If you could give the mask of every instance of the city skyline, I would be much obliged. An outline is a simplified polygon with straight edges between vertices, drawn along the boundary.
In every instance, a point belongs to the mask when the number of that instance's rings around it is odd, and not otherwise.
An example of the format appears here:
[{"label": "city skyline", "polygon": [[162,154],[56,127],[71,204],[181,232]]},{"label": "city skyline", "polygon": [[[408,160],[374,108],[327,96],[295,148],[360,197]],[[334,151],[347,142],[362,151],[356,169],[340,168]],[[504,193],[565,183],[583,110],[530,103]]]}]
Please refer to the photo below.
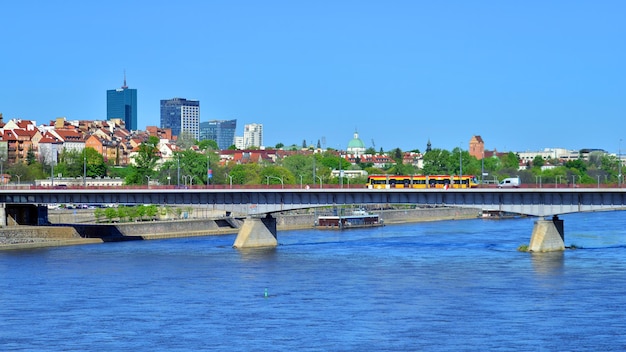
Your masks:
[{"label": "city skyline", "polygon": [[[376,1],[295,3],[286,1],[252,2],[183,1],[182,5],[194,8],[194,12],[171,12],[166,3],[142,2],[97,4],[70,1],[58,5],[36,0],[28,3],[8,2],[3,9],[8,15],[3,23],[3,57],[0,73],[4,83],[0,89],[0,109],[5,119],[18,118],[45,123],[63,115],[70,120],[105,120],[107,107],[102,92],[118,86],[125,71],[131,88],[138,90],[138,129],[159,125],[159,100],[180,96],[203,102],[202,121],[238,119],[242,125],[255,122],[264,125],[264,145],[326,142],[325,147],[342,148],[356,130],[367,146],[377,149],[423,149],[429,139],[434,148],[449,149],[466,145],[471,135],[482,135],[488,150],[508,151],[539,150],[545,148],[600,148],[616,154],[623,146],[625,109],[626,49],[620,43],[626,35],[626,24],[622,19],[626,3],[611,0],[600,3],[561,1],[530,1],[520,4],[494,1],[430,3],[401,0],[387,5]],[[167,43],[180,43],[182,37],[190,45],[191,51],[165,50]],[[111,38],[111,30],[122,22],[124,35]],[[186,26],[161,26],[165,20],[185,21]]]}]

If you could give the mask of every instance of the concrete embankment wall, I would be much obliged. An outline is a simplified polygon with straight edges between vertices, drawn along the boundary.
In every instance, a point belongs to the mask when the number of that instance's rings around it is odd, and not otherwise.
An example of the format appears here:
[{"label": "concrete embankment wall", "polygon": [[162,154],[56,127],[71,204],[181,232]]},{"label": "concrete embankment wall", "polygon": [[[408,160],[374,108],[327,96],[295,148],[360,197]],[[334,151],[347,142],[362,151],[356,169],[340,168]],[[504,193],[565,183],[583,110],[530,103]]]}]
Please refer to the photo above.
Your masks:
[{"label": "concrete embankment wall", "polygon": [[[13,226],[0,229],[0,249],[13,249],[85,243],[95,243],[106,241],[153,239],[229,234],[236,234],[242,223],[242,219],[226,218],[216,219],[195,219],[104,224],[100,223],[79,223],[40,227],[32,226]],[[392,224],[427,221],[477,218],[479,209],[449,208],[418,208],[416,209],[396,209],[376,211],[380,215],[385,224]],[[282,214],[276,213],[277,230],[301,229],[314,228],[316,217],[315,213],[298,214],[288,213]],[[74,212],[70,212],[69,217],[75,217]],[[63,217],[59,214],[57,219]]]},{"label": "concrete embankment wall", "polygon": [[[375,211],[386,224],[395,224],[415,222],[477,218],[480,209],[473,209],[440,207],[438,208],[394,209]],[[277,219],[277,224],[278,230],[309,228],[315,227],[316,214],[292,214],[286,213],[284,214],[273,214]]]},{"label": "concrete embankment wall", "polygon": [[159,221],[139,222],[115,224],[72,224],[73,228],[79,233],[81,237],[90,238],[101,238],[106,241],[165,238],[180,237],[205,236],[211,234],[229,234],[237,232],[237,228],[232,227],[231,223],[239,225],[239,221],[234,219],[229,222],[222,219],[195,219],[193,220]]},{"label": "concrete embankment wall", "polygon": [[445,208],[441,207],[438,208],[399,209],[387,210],[380,213],[382,218],[386,224],[393,224],[413,222],[446,220],[463,219],[477,218],[480,211],[479,209],[459,208]]},{"label": "concrete embankment wall", "polygon": [[0,229],[0,249],[25,249],[30,248],[60,246],[76,244],[101,243],[101,239],[83,239],[80,235],[73,227],[23,226],[14,226]]},{"label": "concrete embankment wall", "polygon": [[144,239],[159,239],[177,237],[186,237],[236,233],[238,228],[232,226],[239,226],[242,221],[234,219],[225,220],[221,219],[202,219],[196,220],[161,221],[114,224],[68,224],[52,226],[13,226],[0,229],[0,249],[19,249],[79,244],[99,243],[107,241],[139,240]]}]

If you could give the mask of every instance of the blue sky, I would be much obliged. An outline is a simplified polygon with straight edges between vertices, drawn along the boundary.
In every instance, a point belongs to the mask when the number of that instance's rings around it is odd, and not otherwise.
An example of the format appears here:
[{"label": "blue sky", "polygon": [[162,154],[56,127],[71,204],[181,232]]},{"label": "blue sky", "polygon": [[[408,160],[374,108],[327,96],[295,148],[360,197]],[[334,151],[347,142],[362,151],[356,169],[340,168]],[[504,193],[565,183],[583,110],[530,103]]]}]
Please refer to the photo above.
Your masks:
[{"label": "blue sky", "polygon": [[138,89],[138,126],[159,125],[159,100],[177,97],[200,100],[201,120],[237,118],[239,136],[245,123],[263,123],[265,145],[324,141],[325,146],[344,149],[356,130],[366,145],[381,149],[424,150],[429,138],[434,148],[451,149],[460,146],[465,150],[472,135],[482,135],[487,150],[524,151],[551,148],[600,148],[616,153],[621,146],[626,151],[626,2],[622,1],[281,1],[208,0],[204,1],[3,1],[0,28],[0,110],[6,118],[35,119],[40,125],[60,116],[75,119],[104,119],[106,115],[106,90],[121,87],[125,69],[128,87]]}]

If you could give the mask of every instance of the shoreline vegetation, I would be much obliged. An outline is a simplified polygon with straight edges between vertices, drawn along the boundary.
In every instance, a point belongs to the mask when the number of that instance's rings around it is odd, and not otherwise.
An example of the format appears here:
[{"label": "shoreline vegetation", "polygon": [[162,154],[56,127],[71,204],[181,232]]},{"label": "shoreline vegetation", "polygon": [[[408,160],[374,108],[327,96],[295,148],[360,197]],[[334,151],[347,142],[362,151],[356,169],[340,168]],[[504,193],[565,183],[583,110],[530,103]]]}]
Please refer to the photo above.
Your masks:
[{"label": "shoreline vegetation", "polygon": [[[243,221],[243,217],[226,217],[223,211],[211,211],[204,208],[193,208],[185,207],[162,213],[160,218],[141,221],[116,221],[111,217],[104,221],[94,215],[95,209],[55,209],[49,211],[48,217],[51,224],[47,226],[29,226],[17,225],[0,228],[0,250],[27,249],[73,245],[102,243],[108,241],[100,236],[92,236],[79,233],[79,228],[98,227],[100,231],[121,232],[117,240],[147,240],[204,236],[229,235],[238,233],[237,221]],[[386,225],[434,221],[457,220],[478,218],[479,210],[449,207],[424,208],[412,206],[370,210],[381,216]],[[315,229],[315,220],[322,210],[301,210],[273,214],[277,220],[277,231],[304,229]],[[181,226],[186,228],[182,231],[178,230]]]}]

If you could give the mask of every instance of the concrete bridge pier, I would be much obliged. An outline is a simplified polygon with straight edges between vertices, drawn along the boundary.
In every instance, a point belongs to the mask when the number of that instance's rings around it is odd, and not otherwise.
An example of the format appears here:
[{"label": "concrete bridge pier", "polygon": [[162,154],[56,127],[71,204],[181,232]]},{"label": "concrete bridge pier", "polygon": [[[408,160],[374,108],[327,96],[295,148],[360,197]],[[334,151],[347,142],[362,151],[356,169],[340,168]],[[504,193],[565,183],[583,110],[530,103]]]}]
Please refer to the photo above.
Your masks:
[{"label": "concrete bridge pier", "polygon": [[550,220],[546,220],[544,219],[535,221],[529,247],[529,251],[536,252],[540,252],[561,251],[565,250],[564,237],[564,231],[563,220],[559,219],[556,215]]},{"label": "concrete bridge pier", "polygon": [[270,247],[277,247],[277,232],[276,219],[269,214],[268,214],[263,218],[256,218],[248,216],[244,221],[240,229],[233,245],[234,248],[247,248]]},{"label": "concrete bridge pier", "polygon": [[6,227],[7,225],[6,205],[5,203],[0,203],[0,227]]}]

